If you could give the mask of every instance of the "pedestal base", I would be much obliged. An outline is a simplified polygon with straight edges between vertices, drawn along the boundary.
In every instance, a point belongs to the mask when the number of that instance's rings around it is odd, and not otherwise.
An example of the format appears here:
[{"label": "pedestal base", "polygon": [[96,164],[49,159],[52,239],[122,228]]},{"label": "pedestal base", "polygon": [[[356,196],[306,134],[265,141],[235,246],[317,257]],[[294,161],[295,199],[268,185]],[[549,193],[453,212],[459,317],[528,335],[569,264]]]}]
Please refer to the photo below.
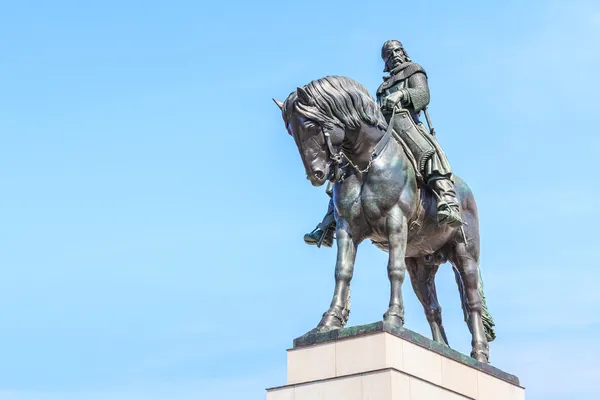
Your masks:
[{"label": "pedestal base", "polygon": [[524,390],[519,384],[519,378],[482,363],[406,329],[391,328],[382,322],[349,328],[322,334],[309,334],[294,340],[294,348],[288,350],[287,385],[267,389],[267,400],[465,400],[524,400]]}]

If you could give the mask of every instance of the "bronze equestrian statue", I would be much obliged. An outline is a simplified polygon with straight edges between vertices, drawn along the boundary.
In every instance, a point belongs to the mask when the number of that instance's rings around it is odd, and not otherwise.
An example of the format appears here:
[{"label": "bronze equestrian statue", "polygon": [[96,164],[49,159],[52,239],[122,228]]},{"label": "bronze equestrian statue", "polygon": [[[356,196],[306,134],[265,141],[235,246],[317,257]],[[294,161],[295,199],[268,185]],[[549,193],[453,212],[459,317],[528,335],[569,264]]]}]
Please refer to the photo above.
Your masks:
[{"label": "bronze equestrian statue", "polygon": [[[432,130],[428,133],[421,122],[419,116],[421,112],[427,113],[430,96],[426,73],[422,67],[411,60],[400,42],[396,40],[388,40],[382,47],[381,56],[385,64],[384,72],[389,72],[377,91],[377,99],[385,119],[389,124],[394,104],[400,104],[407,109],[414,124],[407,125],[407,130],[400,133],[414,156],[418,158],[418,167],[419,179],[433,190],[438,200],[438,219],[441,223],[458,226],[462,223],[455,191],[452,173],[449,162],[443,150],[437,141]],[[321,223],[312,232],[305,234],[304,239],[307,244],[331,247],[335,228],[335,220],[333,216],[333,202],[330,200],[327,212]],[[328,185],[326,192],[331,196],[332,185]]]},{"label": "bronze equestrian statue", "polygon": [[420,123],[419,112],[424,110],[429,98],[425,72],[418,65],[411,63],[398,41],[387,41],[383,48],[383,56],[391,75],[379,89],[377,102],[361,84],[347,77],[330,76],[315,80],[291,93],[283,103],[278,102],[287,131],[294,139],[304,165],[307,177],[313,185],[320,186],[330,181],[331,204],[337,249],[334,292],[330,306],[315,329],[324,332],[344,327],[349,317],[350,282],[352,278],[357,247],[364,239],[371,239],[376,246],[388,252],[389,258],[387,269],[391,287],[389,307],[384,315],[384,322],[399,327],[404,325],[404,309],[402,297],[402,284],[408,269],[414,290],[423,306],[435,341],[447,344],[435,288],[434,278],[440,264],[450,261],[453,265],[460,292],[465,319],[472,335],[472,357],[488,363],[490,342],[494,339],[493,321],[487,309],[479,267],[479,229],[477,209],[474,197],[466,183],[457,176],[452,175],[446,159],[434,138]]}]

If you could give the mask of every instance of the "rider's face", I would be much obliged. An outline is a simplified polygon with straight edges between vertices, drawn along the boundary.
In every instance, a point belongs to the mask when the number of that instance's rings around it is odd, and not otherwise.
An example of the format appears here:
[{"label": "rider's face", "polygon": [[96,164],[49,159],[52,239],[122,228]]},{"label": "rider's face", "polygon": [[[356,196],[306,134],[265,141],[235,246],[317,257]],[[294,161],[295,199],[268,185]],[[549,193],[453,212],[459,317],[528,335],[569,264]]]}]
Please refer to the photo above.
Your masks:
[{"label": "rider's face", "polygon": [[404,52],[401,46],[396,43],[392,43],[385,51],[385,59],[386,65],[390,71],[391,70],[399,66],[405,61],[405,57]]}]

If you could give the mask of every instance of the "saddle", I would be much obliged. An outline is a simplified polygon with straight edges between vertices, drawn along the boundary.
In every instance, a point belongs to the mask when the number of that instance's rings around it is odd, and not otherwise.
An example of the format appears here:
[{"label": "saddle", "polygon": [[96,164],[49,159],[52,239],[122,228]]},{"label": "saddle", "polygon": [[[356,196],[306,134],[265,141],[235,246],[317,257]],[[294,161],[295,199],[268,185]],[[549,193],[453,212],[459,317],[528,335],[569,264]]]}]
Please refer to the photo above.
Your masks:
[{"label": "saddle", "polygon": [[392,136],[402,148],[410,163],[414,170],[417,181],[417,186],[420,190],[425,184],[425,180],[421,171],[422,169],[405,141],[393,130]]}]

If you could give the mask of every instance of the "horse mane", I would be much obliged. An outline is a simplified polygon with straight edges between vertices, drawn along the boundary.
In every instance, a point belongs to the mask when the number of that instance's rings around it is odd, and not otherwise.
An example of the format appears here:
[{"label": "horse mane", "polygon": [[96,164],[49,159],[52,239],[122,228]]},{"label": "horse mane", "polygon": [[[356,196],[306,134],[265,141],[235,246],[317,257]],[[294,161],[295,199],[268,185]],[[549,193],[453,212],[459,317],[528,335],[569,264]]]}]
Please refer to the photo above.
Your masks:
[{"label": "horse mane", "polygon": [[306,119],[314,122],[326,128],[336,125],[345,128],[356,129],[363,123],[383,129],[387,129],[387,124],[375,100],[364,86],[353,79],[341,76],[328,76],[312,81],[301,89],[307,96],[301,96],[306,98],[299,98],[298,91],[292,92],[285,101],[282,110],[284,120],[287,125],[294,112]]}]

